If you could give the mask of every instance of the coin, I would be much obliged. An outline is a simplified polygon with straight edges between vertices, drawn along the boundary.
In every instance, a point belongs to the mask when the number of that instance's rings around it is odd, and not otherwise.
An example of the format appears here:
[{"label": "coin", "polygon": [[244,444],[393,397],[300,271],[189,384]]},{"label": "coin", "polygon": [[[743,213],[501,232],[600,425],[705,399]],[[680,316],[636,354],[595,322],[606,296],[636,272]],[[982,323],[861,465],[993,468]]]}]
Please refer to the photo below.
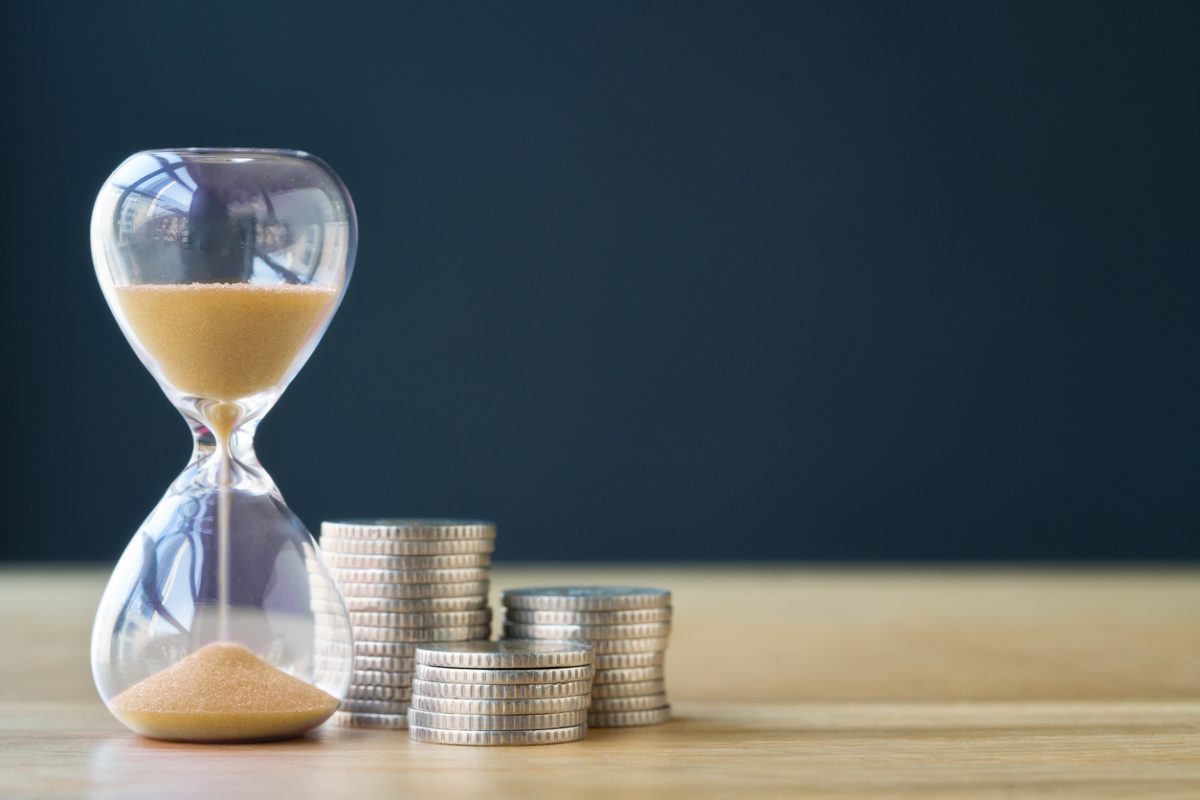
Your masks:
[{"label": "coin", "polygon": [[531,669],[462,669],[418,664],[416,668],[415,677],[430,681],[456,683],[499,684],[548,684],[590,680],[594,674],[591,665],[557,668]]},{"label": "coin", "polygon": [[413,691],[424,696],[433,697],[490,700],[509,700],[565,697],[588,694],[593,686],[589,681],[578,681],[559,683],[529,684],[491,684],[445,683],[423,680],[418,677],[413,677]]},{"label": "coin", "polygon": [[[357,671],[411,672],[416,664],[411,657],[368,656],[354,656],[352,660],[353,668]],[[315,661],[318,667],[333,667],[338,670],[341,666],[341,661],[326,661],[323,656],[318,656]]]},{"label": "coin", "polygon": [[583,710],[588,708],[590,698],[587,694],[574,696],[551,698],[500,700],[487,700],[432,697],[414,693],[410,708],[441,713],[479,715],[538,715]]},{"label": "coin", "polygon": [[495,539],[472,539],[437,541],[381,540],[350,539],[323,535],[320,541],[321,550],[326,553],[334,552],[355,555],[383,555],[398,556],[431,555],[485,554],[493,552],[495,547]]},{"label": "coin", "polygon": [[496,642],[466,642],[436,645],[422,645],[415,653],[416,663],[461,668],[504,669],[520,669],[590,665],[593,660],[591,648],[585,643],[510,639]]},{"label": "coin", "polygon": [[337,601],[325,599],[331,596],[336,591],[336,587],[323,587],[318,589],[318,595],[309,601],[309,609],[316,615],[328,616],[332,618],[340,618],[346,609],[340,597],[340,591]]},{"label": "coin", "polygon": [[352,670],[353,656],[348,654],[341,657],[327,657],[319,655],[314,658],[314,672],[330,680],[335,676],[341,676]]},{"label": "coin", "polygon": [[328,552],[323,552],[324,561],[332,567],[359,569],[435,569],[477,567],[486,567],[490,565],[490,555],[483,553],[467,553],[463,554],[396,556],[384,555],[362,555]]},{"label": "coin", "polygon": [[619,669],[653,666],[663,666],[665,659],[665,652],[661,651],[644,651],[646,652],[597,654],[595,658],[595,666],[598,672],[602,670]]},{"label": "coin", "polygon": [[634,697],[621,697],[593,698],[591,704],[591,710],[596,713],[628,711],[654,709],[667,705],[666,693],[659,693]]},{"label": "coin", "polygon": [[490,634],[490,625],[437,627],[433,628],[394,628],[372,627],[357,625],[353,628],[356,642],[367,642],[371,641],[382,642],[455,642],[482,639],[486,639]]},{"label": "coin", "polygon": [[670,623],[653,623],[610,625],[568,625],[564,624],[550,625],[514,623],[506,620],[504,624],[504,634],[515,638],[556,639],[577,639],[592,642],[603,640],[648,638],[669,636]]},{"label": "coin", "polygon": [[629,587],[541,587],[506,591],[502,595],[502,603],[509,608],[586,611],[620,610],[670,606],[671,602],[671,592],[662,589]]},{"label": "coin", "polygon": [[563,728],[521,731],[500,731],[446,730],[425,728],[409,724],[409,737],[418,742],[457,745],[491,746],[556,744],[584,739],[587,732],[587,725],[580,725]]},{"label": "coin", "polygon": [[[401,688],[407,689],[411,686],[412,676],[411,672],[405,673],[383,673],[376,671],[356,671],[351,674],[350,681],[350,686],[371,686]],[[333,684],[344,678],[345,673],[337,673],[318,670],[314,673],[315,681]]]},{"label": "coin", "polygon": [[356,597],[401,598],[405,599],[418,598],[453,597],[487,594],[489,587],[487,581],[471,581],[469,582],[401,584],[362,583],[358,582],[340,582],[340,587],[344,595]]},{"label": "coin", "polygon": [[593,682],[598,685],[635,682],[654,680],[661,680],[664,676],[664,668],[660,665],[654,666],[597,670]]},{"label": "coin", "polygon": [[478,610],[487,607],[487,594],[479,594],[460,597],[416,598],[347,597],[345,601],[349,613],[364,612],[413,613],[436,613],[450,611]]},{"label": "coin", "polygon": [[494,539],[496,535],[495,524],[488,521],[474,520],[424,519],[362,519],[327,521],[321,524],[322,537],[329,535],[351,539],[371,539],[420,541],[434,541],[474,539]]},{"label": "coin", "polygon": [[408,701],[412,695],[411,689],[408,687],[357,685],[351,686],[347,691],[346,700],[400,701]]},{"label": "coin", "polygon": [[473,581],[486,581],[490,575],[490,567],[476,567],[437,569],[385,570],[377,569],[357,569],[330,567],[330,574],[340,583],[397,584],[459,583]]},{"label": "coin", "polygon": [[404,729],[408,727],[406,714],[389,714],[359,713],[339,711],[332,716],[332,721],[340,726],[352,727],[386,729]]},{"label": "coin", "polygon": [[495,731],[529,730],[566,727],[585,724],[588,712],[584,710],[545,714],[517,715],[452,714],[418,710],[409,707],[409,723],[416,726],[443,729]]},{"label": "coin", "polygon": [[650,680],[645,681],[622,683],[608,683],[593,686],[592,696],[596,698],[603,698],[626,697],[665,693],[665,682],[661,680]]},{"label": "coin", "polygon": [[391,642],[357,641],[352,645],[341,643],[329,643],[317,639],[316,646],[318,655],[336,655],[346,652],[353,652],[355,658],[360,656],[412,658],[417,644],[409,642]]},{"label": "coin", "polygon": [[407,712],[409,705],[409,700],[392,700],[347,699],[342,701],[339,710],[358,713],[381,714],[403,714]]},{"label": "coin", "polygon": [[364,685],[405,687],[410,686],[413,679],[412,670],[402,671],[359,670],[355,669],[352,674],[351,679],[352,685]]},{"label": "coin", "polygon": [[411,627],[441,627],[467,625],[481,625],[490,623],[492,615],[490,608],[470,611],[448,612],[419,612],[405,613],[383,612],[350,612],[350,620],[354,626],[413,628]]},{"label": "coin", "polygon": [[659,708],[646,710],[618,712],[588,713],[588,725],[594,727],[629,727],[651,725],[665,722],[670,719],[670,705]]},{"label": "coin", "polygon": [[592,625],[631,624],[657,622],[669,622],[672,617],[672,606],[609,611],[570,611],[505,608],[505,621],[527,624],[559,624]]},{"label": "coin", "polygon": [[666,637],[645,639],[617,639],[597,640],[590,642],[596,654],[608,654],[654,651],[664,651],[667,647],[670,640]]}]

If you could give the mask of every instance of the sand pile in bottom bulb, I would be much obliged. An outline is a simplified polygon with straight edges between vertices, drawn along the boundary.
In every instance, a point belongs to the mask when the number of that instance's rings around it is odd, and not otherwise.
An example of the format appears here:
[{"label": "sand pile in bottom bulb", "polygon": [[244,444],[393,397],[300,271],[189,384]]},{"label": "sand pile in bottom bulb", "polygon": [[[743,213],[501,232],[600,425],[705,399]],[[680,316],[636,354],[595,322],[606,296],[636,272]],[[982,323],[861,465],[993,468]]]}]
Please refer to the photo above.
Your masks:
[{"label": "sand pile in bottom bulb", "polygon": [[256,741],[294,737],[315,728],[331,716],[340,703],[333,696],[270,665],[239,644],[215,643],[205,646],[170,667],[138,683],[114,697],[109,706],[115,715],[131,729],[153,738],[193,742]]}]

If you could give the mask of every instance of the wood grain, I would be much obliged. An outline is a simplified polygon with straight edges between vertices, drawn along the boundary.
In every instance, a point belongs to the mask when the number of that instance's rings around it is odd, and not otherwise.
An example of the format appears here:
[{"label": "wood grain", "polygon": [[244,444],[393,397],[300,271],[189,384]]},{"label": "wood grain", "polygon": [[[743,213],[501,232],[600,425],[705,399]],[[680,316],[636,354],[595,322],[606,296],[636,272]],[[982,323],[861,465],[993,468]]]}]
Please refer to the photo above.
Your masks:
[{"label": "wood grain", "polygon": [[540,748],[456,748],[411,743],[405,735],[326,728],[302,741],[250,746],[189,746],[152,742],[129,734],[113,721],[94,694],[86,658],[91,616],[107,575],[94,571],[0,570],[0,797],[374,797],[434,793],[438,797],[886,797],[1200,797],[1200,573],[1193,570],[930,570],[654,567],[498,567],[495,586],[640,582],[673,588],[677,607],[666,679],[678,719],[664,726],[637,730],[593,730],[585,742]]}]

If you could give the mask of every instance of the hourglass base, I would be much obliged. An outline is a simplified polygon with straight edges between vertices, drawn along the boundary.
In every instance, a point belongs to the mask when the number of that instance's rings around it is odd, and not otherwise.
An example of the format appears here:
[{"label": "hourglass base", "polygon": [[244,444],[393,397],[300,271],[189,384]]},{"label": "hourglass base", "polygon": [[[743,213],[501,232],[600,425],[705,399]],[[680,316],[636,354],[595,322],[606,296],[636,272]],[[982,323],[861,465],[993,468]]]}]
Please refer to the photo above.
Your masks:
[{"label": "hourglass base", "polygon": [[206,479],[211,465],[202,457],[181,474],[136,534],[116,568],[98,610],[93,636],[92,661],[97,687],[113,714],[130,729],[153,738],[187,742],[263,741],[296,737],[318,726],[333,714],[348,688],[353,658],[348,613],[310,534],[287,507],[257,462],[238,465],[231,485],[219,486]]}]

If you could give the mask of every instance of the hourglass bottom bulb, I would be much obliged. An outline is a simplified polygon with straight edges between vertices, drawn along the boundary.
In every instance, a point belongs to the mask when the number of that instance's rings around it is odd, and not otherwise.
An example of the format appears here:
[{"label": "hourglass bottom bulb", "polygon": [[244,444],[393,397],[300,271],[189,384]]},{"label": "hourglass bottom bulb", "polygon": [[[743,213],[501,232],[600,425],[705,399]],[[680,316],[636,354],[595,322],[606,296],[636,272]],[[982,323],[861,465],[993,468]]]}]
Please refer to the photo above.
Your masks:
[{"label": "hourglass bottom bulb", "polygon": [[313,729],[332,716],[340,701],[315,686],[275,668],[244,647],[222,641],[202,647],[173,666],[139,682],[113,698],[109,706],[114,714],[131,729],[153,738],[188,742],[259,741],[292,738]]}]

